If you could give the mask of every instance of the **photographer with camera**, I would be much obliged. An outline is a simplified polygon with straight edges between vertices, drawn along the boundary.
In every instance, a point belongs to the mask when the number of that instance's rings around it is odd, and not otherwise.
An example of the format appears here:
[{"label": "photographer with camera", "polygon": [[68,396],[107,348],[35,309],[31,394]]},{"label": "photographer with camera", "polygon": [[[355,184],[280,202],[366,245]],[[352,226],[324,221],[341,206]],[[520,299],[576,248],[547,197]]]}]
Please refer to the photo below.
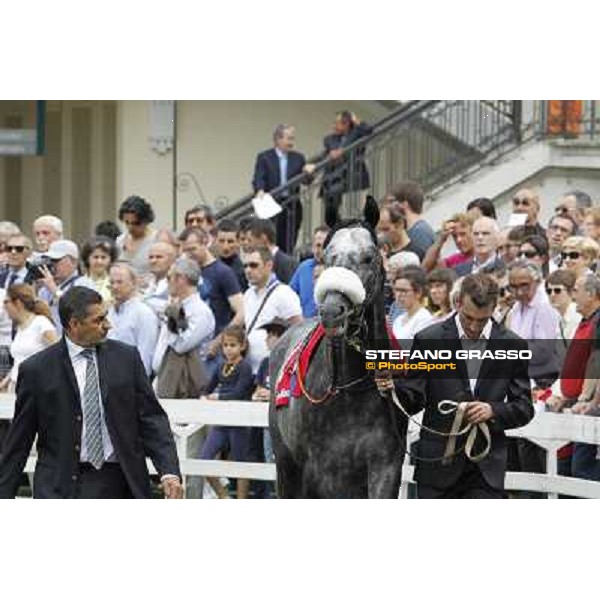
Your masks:
[{"label": "photographer with camera", "polygon": [[62,330],[58,313],[58,304],[60,299],[66,291],[75,286],[82,285],[91,289],[95,289],[88,279],[80,275],[78,267],[79,251],[77,246],[72,240],[62,239],[51,243],[47,252],[41,255],[34,263],[30,263],[29,269],[35,279],[39,280],[41,286],[38,292],[38,297],[50,306],[52,318],[61,335]]}]

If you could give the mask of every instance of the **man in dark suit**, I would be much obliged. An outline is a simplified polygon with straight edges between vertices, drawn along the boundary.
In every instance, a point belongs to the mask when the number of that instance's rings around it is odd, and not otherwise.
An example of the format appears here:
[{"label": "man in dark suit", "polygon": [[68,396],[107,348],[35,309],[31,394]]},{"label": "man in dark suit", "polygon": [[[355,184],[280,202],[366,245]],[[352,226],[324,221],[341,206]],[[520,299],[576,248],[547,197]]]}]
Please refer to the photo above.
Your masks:
[{"label": "man in dark suit", "polygon": [[[258,154],[256,160],[254,174],[252,183],[255,194],[260,195],[280,187],[299,174],[310,171],[312,166],[307,167],[304,155],[293,150],[295,142],[295,132],[292,126],[281,124],[273,131],[274,147]],[[290,254],[295,246],[302,220],[302,207],[299,196],[300,186],[296,185],[278,194],[274,199],[279,203],[284,205],[282,212],[275,217],[275,221],[277,233],[277,245]]]},{"label": "man in dark suit", "polygon": [[90,288],[74,286],[60,298],[59,313],[65,334],[61,341],[29,358],[20,367],[14,418],[4,444],[0,465],[0,498],[15,497],[20,476],[36,435],[38,455],[33,484],[33,496],[38,498],[147,498],[151,496],[150,479],[146,464],[146,454],[151,458],[161,479],[166,498],[180,498],[183,494],[177,454],[168,419],[153,392],[136,348],[106,338],[110,325],[106,319],[107,311],[99,294]]},{"label": "man in dark suit", "polygon": [[[418,498],[502,498],[507,456],[505,430],[526,425],[534,416],[526,358],[527,342],[493,321],[492,317],[498,293],[497,283],[489,276],[484,274],[468,275],[462,283],[457,314],[420,332],[415,336],[411,352],[430,350],[450,350],[453,357],[450,362],[456,363],[456,370],[431,372],[409,371],[408,378],[395,384],[401,402],[412,415],[424,409],[415,473]],[[457,351],[525,351],[525,357],[500,360],[455,359]],[[469,425],[477,428],[474,443],[468,439],[470,430],[456,437],[447,437],[433,433],[424,427],[447,434],[458,424],[462,431]],[[390,381],[385,384],[380,380],[379,389],[389,389]],[[486,454],[486,429],[489,434],[489,450]],[[449,400],[456,404],[442,403]]]},{"label": "man in dark suit", "polygon": [[336,115],[333,133],[323,139],[324,149],[323,158],[329,158],[333,162],[325,169],[321,191],[321,195],[325,203],[325,222],[332,227],[339,218],[339,208],[341,204],[343,194],[368,189],[370,184],[369,175],[365,161],[365,147],[358,148],[348,153],[344,153],[344,149],[355,143],[359,139],[371,134],[373,128],[367,124],[362,122],[352,113],[348,111],[342,111]]}]

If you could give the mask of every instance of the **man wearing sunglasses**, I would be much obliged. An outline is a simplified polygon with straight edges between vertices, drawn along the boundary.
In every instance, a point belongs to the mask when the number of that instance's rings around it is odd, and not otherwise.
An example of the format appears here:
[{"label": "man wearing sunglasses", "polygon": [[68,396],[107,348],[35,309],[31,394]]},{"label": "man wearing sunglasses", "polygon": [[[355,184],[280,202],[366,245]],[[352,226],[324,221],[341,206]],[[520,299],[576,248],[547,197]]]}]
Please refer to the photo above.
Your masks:
[{"label": "man wearing sunglasses", "polygon": [[24,235],[19,234],[8,239],[6,246],[8,270],[0,275],[0,288],[6,289],[12,285],[25,282],[27,274],[26,262],[32,251],[32,241]]},{"label": "man wearing sunglasses", "polygon": [[539,224],[538,219],[540,208],[540,203],[539,196],[531,188],[522,188],[515,193],[512,200],[513,209],[513,213],[518,214],[525,214],[527,218],[525,224],[528,228],[527,235],[546,235],[545,229]]},{"label": "man wearing sunglasses", "polygon": [[560,256],[564,242],[568,238],[576,234],[577,230],[577,224],[569,214],[563,214],[556,214],[550,219],[548,227],[548,238],[550,249],[550,261],[549,265],[551,273],[562,265]]},{"label": "man wearing sunglasses", "polygon": [[586,193],[579,190],[575,190],[567,193],[561,197],[558,204],[555,209],[555,214],[572,218],[576,223],[578,228],[582,226],[585,216],[585,211],[592,206],[592,198]]}]

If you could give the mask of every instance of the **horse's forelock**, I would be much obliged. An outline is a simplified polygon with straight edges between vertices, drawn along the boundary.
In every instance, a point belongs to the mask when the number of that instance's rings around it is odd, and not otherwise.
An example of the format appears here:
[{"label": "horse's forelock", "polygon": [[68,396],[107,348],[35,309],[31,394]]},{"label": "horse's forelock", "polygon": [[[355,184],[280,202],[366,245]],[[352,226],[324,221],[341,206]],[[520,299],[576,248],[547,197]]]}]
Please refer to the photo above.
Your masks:
[{"label": "horse's forelock", "polygon": [[339,222],[334,228],[332,228],[329,232],[324,242],[323,249],[326,249],[334,235],[339,231],[343,229],[349,229],[362,228],[368,231],[375,246],[378,245],[377,235],[374,229],[367,223],[359,219],[350,219]]}]

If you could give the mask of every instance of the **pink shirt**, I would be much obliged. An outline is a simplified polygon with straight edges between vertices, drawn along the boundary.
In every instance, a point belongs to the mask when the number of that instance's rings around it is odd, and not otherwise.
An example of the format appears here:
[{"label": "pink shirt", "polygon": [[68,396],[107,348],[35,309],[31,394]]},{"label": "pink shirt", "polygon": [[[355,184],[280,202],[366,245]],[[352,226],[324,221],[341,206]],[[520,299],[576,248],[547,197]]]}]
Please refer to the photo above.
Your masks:
[{"label": "pink shirt", "polygon": [[446,268],[454,268],[459,265],[463,263],[468,261],[472,256],[472,255],[460,252],[451,255],[444,259],[443,258],[443,262]]}]

